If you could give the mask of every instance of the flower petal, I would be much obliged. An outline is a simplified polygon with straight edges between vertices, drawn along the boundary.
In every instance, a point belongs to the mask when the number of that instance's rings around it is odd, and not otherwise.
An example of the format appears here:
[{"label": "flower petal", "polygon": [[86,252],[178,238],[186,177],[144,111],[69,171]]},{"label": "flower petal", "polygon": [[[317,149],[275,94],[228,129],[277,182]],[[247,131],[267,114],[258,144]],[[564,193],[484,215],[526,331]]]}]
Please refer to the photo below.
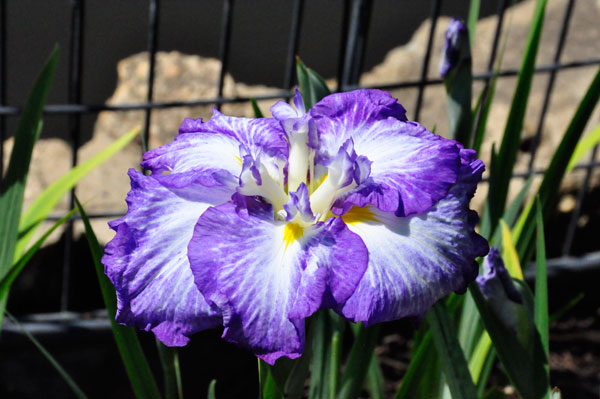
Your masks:
[{"label": "flower petal", "polygon": [[461,150],[462,165],[459,180],[450,190],[447,196],[426,212],[408,217],[397,217],[393,214],[384,212],[372,207],[353,209],[343,217],[351,230],[361,236],[369,251],[369,265],[356,291],[340,311],[347,318],[369,324],[411,316],[421,317],[436,300],[453,291],[461,291],[476,277],[478,268],[474,258],[487,254],[488,248],[487,242],[473,230],[478,216],[467,206],[484,169],[482,161],[474,160],[474,151]]},{"label": "flower petal", "polygon": [[387,93],[374,90],[360,90],[353,92],[336,94],[326,97],[310,111],[316,122],[321,146],[318,156],[320,162],[325,163],[336,155],[340,147],[349,139],[354,140],[354,149],[357,155],[365,157],[371,162],[369,179],[352,192],[337,202],[333,210],[337,215],[346,212],[354,205],[358,206],[373,205],[385,212],[395,212],[399,216],[406,216],[425,211],[446,195],[449,189],[456,181],[460,163],[459,156],[459,148],[454,141],[444,139],[429,132],[418,123],[406,121],[404,109],[396,100]]},{"label": "flower petal", "polygon": [[187,255],[187,246],[192,236],[195,223],[208,206],[228,201],[234,191],[225,186],[215,186],[207,188],[185,176],[179,184],[173,180],[171,188],[163,185],[152,176],[146,176],[132,169],[129,172],[132,186],[127,198],[129,210],[125,216],[110,223],[110,227],[117,232],[113,240],[108,243],[102,260],[107,275],[117,290],[118,307],[116,320],[121,323],[152,331],[165,344],[171,346],[184,346],[193,333],[203,329],[212,328],[221,324],[218,310],[208,304],[195,286]]},{"label": "flower petal", "polygon": [[[334,220],[302,229],[299,225],[274,220],[271,206],[253,198],[235,195],[235,201],[208,209],[199,219],[189,246],[189,258],[197,286],[207,299],[215,303],[222,311],[225,328],[223,337],[253,350],[259,357],[272,364],[281,356],[296,358],[300,356],[304,347],[304,319],[320,308],[324,296],[328,294],[344,301],[355,288],[366,266],[366,249],[360,238]],[[328,290],[328,281],[348,278],[348,283],[331,284],[332,289]],[[329,272],[338,265],[342,266],[338,271]]]},{"label": "flower petal", "polygon": [[251,155],[255,160],[260,156],[268,156],[287,160],[287,145],[285,134],[278,121],[272,118],[264,118],[256,119],[225,116],[214,109],[212,118],[205,123],[200,119],[185,119],[180,128],[180,133],[173,142],[149,151],[144,156],[143,167],[157,174],[167,171],[177,173],[192,171],[201,172],[206,174],[218,171],[225,171],[237,178],[241,171],[241,161],[240,146],[245,154]]}]

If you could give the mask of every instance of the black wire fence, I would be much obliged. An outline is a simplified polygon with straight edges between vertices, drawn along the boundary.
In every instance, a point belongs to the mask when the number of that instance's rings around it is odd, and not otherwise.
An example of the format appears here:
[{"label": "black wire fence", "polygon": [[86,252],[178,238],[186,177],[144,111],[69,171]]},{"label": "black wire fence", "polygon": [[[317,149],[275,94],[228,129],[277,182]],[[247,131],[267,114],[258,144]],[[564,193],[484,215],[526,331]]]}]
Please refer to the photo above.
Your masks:
[{"label": "black wire fence", "polygon": [[[147,27],[147,48],[149,60],[148,87],[146,102],[114,105],[108,104],[82,104],[83,63],[84,47],[85,0],[70,0],[70,11],[68,89],[68,104],[49,104],[44,108],[47,115],[60,115],[67,118],[72,157],[71,166],[77,165],[77,151],[81,142],[81,117],[87,114],[97,114],[102,111],[118,112],[137,110],[145,111],[141,152],[145,151],[150,138],[150,128],[153,110],[204,105],[213,105],[219,108],[226,103],[249,103],[250,97],[224,97],[224,83],[228,68],[231,49],[232,15],[236,5],[234,0],[222,0],[222,8],[218,57],[221,63],[216,97],[191,101],[179,101],[159,102],[153,100],[157,47],[160,34],[159,23],[163,6],[168,5],[167,1],[149,0]],[[337,63],[337,91],[345,91],[361,87],[359,81],[363,68],[374,1],[364,0],[340,0],[340,50]],[[567,0],[552,63],[547,65],[538,65],[534,73],[548,75],[543,103],[536,129],[527,171],[514,174],[514,178],[526,178],[534,174],[543,174],[546,170],[534,168],[534,163],[557,74],[569,69],[600,65],[600,58],[596,57],[561,63],[561,56],[569,30],[575,0]],[[592,172],[600,169],[600,162],[596,160],[597,147],[587,162],[577,165],[576,169],[583,169],[585,174],[577,195],[575,207],[568,223],[561,257],[550,261],[557,269],[600,266],[600,258],[593,256],[581,260],[570,256],[578,221],[582,211],[582,204],[590,188]],[[255,100],[280,99],[289,99],[295,76],[295,57],[298,52],[303,23],[303,16],[306,6],[304,0],[290,0],[289,5],[293,13],[289,25],[289,35],[282,89],[268,95],[255,96]],[[426,88],[431,85],[441,85],[443,80],[428,78],[433,42],[443,0],[432,0],[427,45],[419,79],[369,87],[388,90],[406,88],[417,88],[417,94],[413,118],[418,121]],[[6,60],[7,23],[6,0],[0,0],[0,143],[6,138],[6,117],[20,114],[21,108],[6,103],[6,81],[7,77]],[[73,225],[72,219],[67,225],[62,263],[61,316],[54,320],[71,323],[79,323],[77,315],[68,312],[70,290],[69,283],[72,263]],[[490,50],[486,71],[474,75],[474,79],[483,83],[483,92],[486,97],[492,79],[505,19],[505,12],[512,2],[508,0],[499,0],[497,6],[497,21]],[[56,324],[49,325],[44,317],[32,317],[27,327],[48,332],[56,330]],[[120,217],[121,212],[107,211],[90,214],[90,218]],[[499,78],[517,76],[518,69],[504,69],[499,72]],[[95,323],[88,320],[85,328],[105,328],[109,323]],[[0,176],[4,156],[0,145]],[[74,195],[71,191],[69,202],[72,208],[74,204]]]}]

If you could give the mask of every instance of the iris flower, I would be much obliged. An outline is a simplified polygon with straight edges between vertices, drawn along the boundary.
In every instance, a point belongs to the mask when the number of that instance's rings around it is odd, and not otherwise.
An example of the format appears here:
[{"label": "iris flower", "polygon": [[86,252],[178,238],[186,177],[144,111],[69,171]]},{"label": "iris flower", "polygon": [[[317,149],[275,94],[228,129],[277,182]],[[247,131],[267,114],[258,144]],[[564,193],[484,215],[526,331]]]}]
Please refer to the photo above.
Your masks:
[{"label": "iris flower", "polygon": [[305,340],[304,320],[321,308],[332,308],[350,321],[370,324],[412,316],[421,318],[433,303],[450,292],[463,290],[477,275],[476,257],[487,254],[487,242],[474,231],[478,215],[468,207],[485,166],[471,151],[458,143],[435,135],[416,122],[407,121],[405,109],[388,93],[376,90],[359,90],[326,96],[307,113],[300,93],[293,98],[295,107],[280,101],[271,108],[274,117],[257,119],[228,117],[215,110],[210,121],[185,119],[174,142],[147,152],[141,165],[152,173],[148,176],[130,169],[131,189],[127,197],[128,213],[109,225],[117,234],[107,246],[102,260],[118,294],[117,322],[153,332],[165,345],[184,346],[194,332],[223,325],[223,338],[248,348],[271,365],[280,357],[298,358],[302,353]]},{"label": "iris flower", "polygon": [[523,303],[523,298],[516,285],[505,266],[502,258],[498,249],[491,246],[489,252],[483,261],[482,275],[477,276],[476,281],[484,297],[506,326],[519,335],[523,334],[524,329],[518,326],[527,325],[522,321],[527,319],[527,315]]},{"label": "iris flower", "polygon": [[439,71],[440,75],[444,78],[448,76],[459,64],[459,63],[471,58],[469,39],[469,33],[467,25],[461,20],[457,18],[452,18],[445,33],[445,39],[442,50],[442,56],[440,60]]}]

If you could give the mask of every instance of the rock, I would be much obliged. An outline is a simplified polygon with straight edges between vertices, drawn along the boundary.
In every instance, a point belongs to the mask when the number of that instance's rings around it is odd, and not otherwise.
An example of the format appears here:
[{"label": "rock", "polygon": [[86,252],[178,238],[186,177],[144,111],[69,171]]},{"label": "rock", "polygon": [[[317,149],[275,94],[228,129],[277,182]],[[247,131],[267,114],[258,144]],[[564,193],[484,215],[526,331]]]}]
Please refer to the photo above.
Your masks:
[{"label": "rock", "polygon": [[[157,53],[156,58],[155,80],[153,97],[156,102],[186,101],[216,98],[220,64],[219,60],[192,55],[187,55],[174,51]],[[129,168],[138,168],[141,157],[141,138],[138,139],[110,160],[110,166],[96,169],[79,184],[77,190],[78,196],[83,199],[93,197],[87,206],[88,212],[126,212],[125,198],[129,188],[129,179],[126,172]],[[118,82],[116,90],[107,103],[113,105],[142,103],[147,100],[148,56],[145,52],[122,59],[118,65]],[[112,142],[118,137],[131,129],[144,124],[145,111],[110,112],[106,111],[100,113],[95,125],[93,138],[80,149],[81,160],[87,159]],[[182,121],[186,118],[202,118],[206,120],[211,117],[213,106],[179,107],[153,110],[151,115],[150,140],[149,147],[154,148],[172,141]],[[234,82],[233,78],[227,73],[224,82],[224,96],[229,97],[272,94],[278,90],[264,86],[252,86]],[[255,115],[249,104],[223,104],[222,112],[230,115],[251,117]],[[104,243],[114,235],[105,223],[112,218],[96,220],[98,237]],[[258,104],[265,115],[270,115],[269,110],[272,101],[262,101]],[[97,184],[100,182],[110,182],[110,184]]]},{"label": "rock", "polygon": [[[174,52],[157,52],[154,92],[154,100],[158,102],[181,101],[215,98],[220,67],[219,60]],[[89,213],[123,213],[126,209],[125,198],[130,186],[125,170],[138,167],[141,156],[140,137],[136,141],[88,176],[78,185],[77,194],[81,200],[90,200],[86,207]],[[558,72],[544,126],[542,140],[535,163],[536,168],[546,167],[597,67],[583,67]],[[359,83],[366,86],[419,80],[430,24],[427,20],[414,34],[410,42],[389,52],[381,64],[363,74]],[[599,9],[591,2],[576,2],[561,62],[586,59],[591,54],[600,54],[600,40]],[[34,152],[31,172],[26,192],[26,206],[46,186],[68,170],[70,155],[69,146],[57,139],[40,140]],[[80,162],[88,159],[127,131],[144,123],[145,111],[106,111],[98,115],[92,139],[79,149]],[[118,65],[118,84],[108,104],[133,104],[145,102],[147,93],[148,54],[140,53],[121,60]],[[500,43],[507,43],[502,69],[519,69],[535,3],[531,0],[520,3],[508,10],[505,19],[505,34]],[[170,142],[176,134],[180,123],[186,117],[210,119],[212,106],[153,109],[150,131],[150,148]],[[499,146],[517,78],[499,78],[487,126],[481,157],[487,162],[492,144]],[[537,60],[538,65],[552,64],[566,1],[548,2],[543,33]],[[436,132],[443,135],[446,130],[445,89],[440,85],[425,88],[419,121],[431,130],[436,125]],[[486,71],[493,35],[496,27],[496,17],[489,17],[478,21],[473,52],[474,73]],[[534,137],[545,93],[548,74],[539,74],[534,78],[522,135],[524,140]],[[274,93],[277,89],[264,86],[242,84],[225,75],[224,96],[255,96]],[[428,77],[438,78],[439,56],[449,18],[439,18],[437,26]],[[409,118],[413,119],[417,88],[392,90],[392,94],[407,108]],[[226,114],[241,116],[254,116],[250,104],[224,104],[222,110]],[[106,243],[113,235],[105,223],[111,218],[94,220],[94,226],[101,242]],[[568,175],[563,186],[570,190],[582,183],[582,171]],[[515,170],[526,172],[530,156],[528,152],[520,152]],[[482,184],[474,201],[474,207],[480,210],[488,188]],[[275,101],[258,102],[264,114],[270,115],[268,108]],[[516,178],[511,187],[511,195],[515,194],[524,182]],[[591,118],[590,129],[599,121],[599,110]],[[474,88],[474,100],[479,94],[483,85],[479,81]],[[65,212],[67,205],[65,198],[56,212]],[[600,172],[596,172],[593,183],[600,184]],[[11,140],[6,140],[5,151],[11,147]],[[78,224],[76,231],[83,231]],[[46,160],[52,160],[51,168]]]},{"label": "rock", "polygon": [[[565,131],[572,116],[597,70],[597,66],[563,70],[557,74],[534,165],[536,169],[546,168]],[[378,85],[401,81],[419,81],[431,22],[425,21],[408,44],[390,51],[382,63],[363,75],[360,80],[361,85]],[[600,27],[597,22],[600,17],[600,10],[589,2],[577,2],[574,8],[567,38],[560,62],[588,59],[591,54],[600,54]],[[500,44],[507,42],[501,69],[519,69],[535,5],[535,1],[523,1],[508,10],[505,17],[504,34]],[[492,143],[499,147],[516,84],[516,77],[498,79],[496,92],[487,123],[486,135],[480,156],[487,163],[490,158]],[[562,1],[548,2],[542,36],[537,58],[537,65],[548,65],[552,63],[562,23],[566,2]],[[443,135],[447,129],[445,89],[440,85],[426,87],[423,98],[419,121],[430,129],[436,126],[436,132]],[[523,142],[535,137],[549,74],[537,74],[533,82],[522,133]],[[496,27],[496,18],[492,16],[481,20],[477,24],[473,54],[474,74],[485,72]],[[439,18],[427,77],[435,79],[439,77],[438,68],[444,33],[450,18]],[[417,88],[395,90],[391,92],[407,109],[409,118],[413,117]],[[571,190],[581,184],[583,172],[576,172],[566,176],[562,189]],[[520,152],[515,169],[518,173],[527,171],[530,158],[530,152]],[[487,185],[480,185],[474,203],[476,209],[480,209],[487,193]],[[510,196],[515,196],[524,182],[520,179],[514,179],[511,185]],[[597,108],[590,120],[588,131],[599,123],[600,112]],[[482,89],[482,82],[474,87],[473,98],[474,102]],[[593,181],[595,185],[600,184],[600,172],[597,168]],[[538,185],[541,178],[536,178]]]}]

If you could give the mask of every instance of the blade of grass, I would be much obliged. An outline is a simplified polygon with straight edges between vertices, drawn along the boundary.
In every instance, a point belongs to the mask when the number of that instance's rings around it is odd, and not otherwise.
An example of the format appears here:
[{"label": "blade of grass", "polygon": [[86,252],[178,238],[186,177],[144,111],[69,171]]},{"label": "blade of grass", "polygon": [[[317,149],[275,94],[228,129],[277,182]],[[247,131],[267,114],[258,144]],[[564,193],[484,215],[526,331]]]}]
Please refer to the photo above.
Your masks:
[{"label": "blade of grass", "polygon": [[475,37],[476,27],[479,16],[480,0],[471,0],[470,3],[468,18],[468,22],[467,23],[469,32],[470,42],[470,47],[473,48]]},{"label": "blade of grass", "polygon": [[214,379],[210,382],[208,390],[207,399],[216,399],[216,382],[218,382]]},{"label": "blade of grass", "polygon": [[319,399],[325,397],[330,393],[329,384],[330,381],[327,375],[330,369],[331,349],[329,343],[331,335],[331,331],[330,320],[325,310],[319,310],[313,317],[311,328],[312,345],[311,346],[312,352],[310,385],[309,390],[309,399]]},{"label": "blade of grass", "polygon": [[384,399],[385,397],[384,379],[381,368],[379,365],[378,358],[377,354],[374,351],[370,361],[367,377],[367,389],[369,392],[371,399]]},{"label": "blade of grass", "polygon": [[[13,264],[18,229],[28,171],[34,145],[40,135],[42,111],[50,89],[58,57],[58,49],[56,46],[38,77],[30,93],[21,115],[15,135],[13,148],[0,193],[0,253],[0,277],[3,277]],[[4,313],[0,308],[0,314]]]},{"label": "blade of grass", "polygon": [[106,307],[116,343],[136,398],[161,398],[159,390],[134,329],[118,324],[114,321],[115,317],[117,304],[114,287],[104,273],[104,268],[101,262],[103,251],[98,241],[83,207],[75,196],[76,203],[85,227],[86,235],[94,263],[104,302]]},{"label": "blade of grass", "polygon": [[14,318],[9,312],[5,310],[5,313],[11,321],[13,323],[19,328],[44,356],[61,376],[69,386],[77,398],[82,399],[87,399],[86,395],[72,378],[53,356],[49,353],[41,343]]},{"label": "blade of grass", "polygon": [[314,105],[324,97],[331,93],[325,82],[321,76],[311,69],[305,66],[301,60],[297,56],[296,69],[299,89],[303,97],[306,111],[310,110]]},{"label": "blade of grass", "polygon": [[332,332],[331,336],[330,351],[331,352],[329,366],[329,383],[330,397],[335,398],[339,384],[339,378],[341,358],[343,335],[346,323],[344,319],[336,313],[330,310],[328,313]]},{"label": "blade of grass", "polygon": [[[587,91],[579,105],[554,155],[537,192],[542,208],[542,216],[546,216],[558,193],[562,179],[573,153],[587,123],[600,98],[600,68],[596,74]],[[530,201],[527,207],[520,217],[513,232],[517,248],[522,264],[527,264],[528,253],[534,248],[531,244],[536,226],[535,219],[535,214],[532,210],[534,202]]]},{"label": "blade of grass", "polygon": [[293,360],[285,357],[279,358],[276,363],[272,366],[265,363],[260,363],[265,365],[277,387],[279,392],[286,398],[293,399],[302,397],[304,393],[304,385],[310,370],[311,354],[311,348],[313,337],[313,320],[309,324],[306,342],[305,343],[305,351],[301,357]]},{"label": "blade of grass", "polygon": [[256,359],[258,360],[259,387],[259,399],[283,399],[283,395],[281,394],[273,377],[270,371],[270,368],[268,364],[260,359]]},{"label": "blade of grass", "polygon": [[496,358],[496,353],[492,346],[489,352],[482,369],[480,373],[479,380],[477,384],[478,386],[478,396],[483,398],[488,380],[495,362]]},{"label": "blade of grass", "polygon": [[[34,145],[40,135],[42,127],[42,111],[51,86],[55,68],[58,58],[58,47],[55,48],[38,77],[29,95],[22,112],[14,139],[14,145],[6,172],[0,188],[0,278],[4,276],[12,265],[15,258],[15,250],[17,243],[19,220],[21,214],[28,172]],[[8,290],[0,292],[0,331],[1,331],[4,312],[8,298]]]},{"label": "blade of grass", "polygon": [[14,281],[19,275],[33,255],[39,250],[47,238],[60,226],[72,217],[78,210],[75,208],[69,212],[59,220],[53,224],[53,226],[45,232],[25,254],[17,261],[0,281],[0,292],[7,292]]},{"label": "blade of grass", "polygon": [[568,173],[580,162],[584,155],[594,147],[600,143],[600,125],[598,125],[584,139],[579,141],[571,157],[568,165],[566,171]]},{"label": "blade of grass", "polygon": [[[534,309],[534,320],[541,342],[541,349],[546,360],[544,364],[546,378],[549,379],[549,367],[547,360],[549,357],[549,326],[548,303],[547,276],[545,243],[542,211],[542,207],[538,197],[536,197],[536,228],[537,232],[536,243],[536,273],[535,286]],[[550,388],[548,385],[545,397],[550,395]]]},{"label": "blade of grass", "polygon": [[337,398],[340,399],[352,399],[357,398],[361,391],[368,371],[371,357],[377,341],[379,330],[379,324],[366,328],[359,324],[358,331],[351,349],[341,383]]},{"label": "blade of grass", "polygon": [[250,100],[252,108],[256,118],[263,118],[264,116],[257,103],[255,99],[256,98],[251,97]]},{"label": "blade of grass", "polygon": [[442,301],[438,301],[430,310],[427,315],[427,319],[432,329],[433,339],[440,358],[441,367],[445,377],[446,382],[454,399],[473,399],[477,398],[477,392],[471,376],[468,367],[465,357],[458,340],[456,331],[451,320],[447,309]]},{"label": "blade of grass", "polygon": [[481,373],[486,362],[492,343],[491,339],[488,333],[484,331],[480,336],[479,340],[476,345],[472,355],[469,361],[469,370],[472,376],[475,383],[478,384],[480,379]]},{"label": "blade of grass", "polygon": [[491,222],[490,231],[494,230],[497,222],[503,213],[508,193],[509,186],[520,143],[520,138],[522,129],[535,67],[535,62],[540,40],[544,19],[546,0],[537,0],[532,22],[516,87],[498,155],[497,161],[490,180],[490,190],[494,195],[487,196]]},{"label": "blade of grass", "polygon": [[413,348],[411,360],[408,368],[395,395],[395,399],[427,398],[434,397],[434,391],[441,376],[439,368],[439,358],[435,349],[435,345],[432,345],[432,333],[429,327],[416,348]]},{"label": "blade of grass", "polygon": [[489,84],[481,93],[478,99],[477,104],[473,112],[473,119],[474,123],[473,130],[473,144],[472,148],[479,154],[484,139],[489,113],[495,94],[496,85],[501,68],[505,49],[508,41],[507,39],[512,23],[512,15],[511,13],[507,28],[505,29],[503,41],[500,49],[495,69],[494,74]]},{"label": "blade of grass", "polygon": [[[525,198],[533,182],[534,177],[532,174],[527,180],[515,198],[511,203],[502,216],[502,220],[504,220],[507,226],[513,227],[517,218],[522,207],[525,202]],[[490,241],[492,243],[499,249],[501,249],[502,243],[502,237],[503,231],[501,227],[496,229]]]},{"label": "blade of grass", "polygon": [[159,355],[163,371],[163,378],[165,395],[163,396],[167,399],[183,399],[183,393],[181,377],[179,365],[179,360],[177,348],[172,347],[168,347],[163,344],[157,339],[156,342]]},{"label": "blade of grass", "polygon": [[467,359],[470,359],[475,348],[477,340],[476,338],[481,334],[482,328],[478,313],[474,302],[468,291],[464,297],[460,322],[458,330],[458,336],[459,342]]},{"label": "blade of grass", "polygon": [[511,232],[506,223],[500,218],[500,224],[502,232],[502,257],[504,261],[505,266],[511,277],[517,279],[522,280],[524,279],[522,270],[519,259],[514,243]]},{"label": "blade of grass", "polygon": [[48,215],[64,195],[72,189],[83,177],[106,161],[122,149],[139,134],[141,128],[134,128],[120,137],[107,147],[91,158],[87,161],[73,168],[45,189],[34,201],[31,205],[24,213],[19,224],[19,232],[21,235],[16,246],[15,255],[18,256],[23,251],[33,235],[37,227]]}]

